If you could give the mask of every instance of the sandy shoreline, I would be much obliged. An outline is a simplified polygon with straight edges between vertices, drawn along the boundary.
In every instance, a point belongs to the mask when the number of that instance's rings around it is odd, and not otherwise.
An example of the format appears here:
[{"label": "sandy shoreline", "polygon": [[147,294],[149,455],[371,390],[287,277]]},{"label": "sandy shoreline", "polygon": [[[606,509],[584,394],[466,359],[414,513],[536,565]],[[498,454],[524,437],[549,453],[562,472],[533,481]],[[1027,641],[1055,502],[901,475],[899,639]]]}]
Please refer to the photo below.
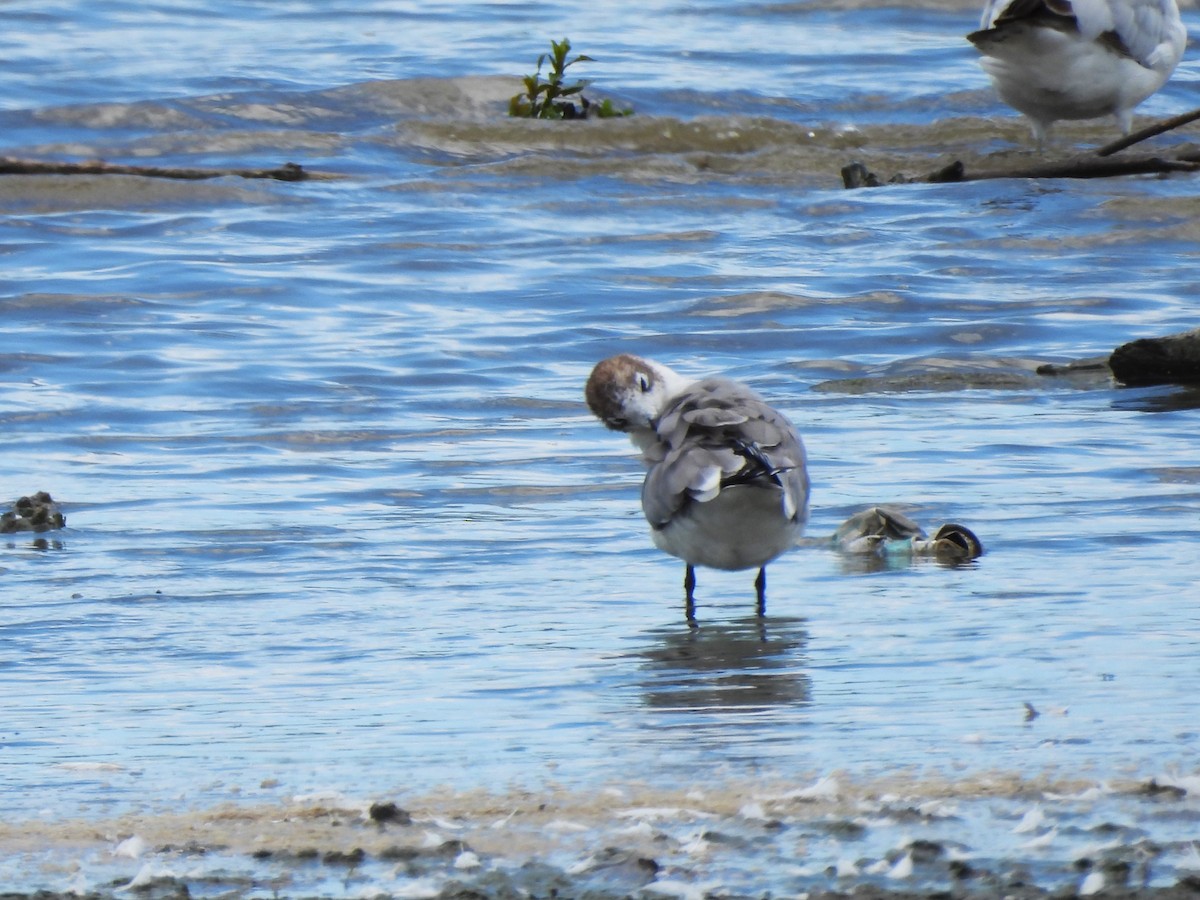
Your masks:
[{"label": "sandy shoreline", "polygon": [[803,783],[728,780],[679,790],[627,784],[588,790],[551,785],[537,791],[442,791],[419,797],[369,801],[331,795],[292,797],[278,803],[229,803],[214,808],[129,815],[103,821],[72,819],[0,824],[0,875],[20,890],[3,897],[348,897],[457,898],[666,896],[697,900],[705,897],[922,898],[1102,895],[1106,897],[1200,896],[1200,806],[1189,791],[1194,780],[1109,782],[990,774],[951,780],[901,775],[873,782],[834,774]]}]

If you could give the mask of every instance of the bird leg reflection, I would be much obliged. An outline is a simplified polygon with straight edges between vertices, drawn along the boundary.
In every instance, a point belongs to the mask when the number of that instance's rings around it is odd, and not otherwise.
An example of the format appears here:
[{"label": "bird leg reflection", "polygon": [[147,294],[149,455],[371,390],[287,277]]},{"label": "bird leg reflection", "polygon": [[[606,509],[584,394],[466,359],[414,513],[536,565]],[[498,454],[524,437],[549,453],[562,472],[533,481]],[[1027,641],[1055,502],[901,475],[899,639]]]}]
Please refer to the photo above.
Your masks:
[{"label": "bird leg reflection", "polygon": [[766,573],[765,566],[760,568],[759,573],[755,581],[755,586],[757,594],[757,600],[756,611],[759,618],[765,617],[766,609]]}]

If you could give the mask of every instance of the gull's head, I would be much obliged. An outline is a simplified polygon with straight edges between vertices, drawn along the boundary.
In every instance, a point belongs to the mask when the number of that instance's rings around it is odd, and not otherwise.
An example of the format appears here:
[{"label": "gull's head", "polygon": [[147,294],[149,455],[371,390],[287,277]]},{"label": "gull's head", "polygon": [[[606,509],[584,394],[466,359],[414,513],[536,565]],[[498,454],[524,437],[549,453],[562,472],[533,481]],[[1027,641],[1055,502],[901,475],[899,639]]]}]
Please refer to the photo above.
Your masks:
[{"label": "gull's head", "polygon": [[669,401],[688,382],[666,366],[628,354],[622,354],[604,360],[596,365],[587,382],[585,394],[589,408],[609,429],[625,432],[651,428]]}]

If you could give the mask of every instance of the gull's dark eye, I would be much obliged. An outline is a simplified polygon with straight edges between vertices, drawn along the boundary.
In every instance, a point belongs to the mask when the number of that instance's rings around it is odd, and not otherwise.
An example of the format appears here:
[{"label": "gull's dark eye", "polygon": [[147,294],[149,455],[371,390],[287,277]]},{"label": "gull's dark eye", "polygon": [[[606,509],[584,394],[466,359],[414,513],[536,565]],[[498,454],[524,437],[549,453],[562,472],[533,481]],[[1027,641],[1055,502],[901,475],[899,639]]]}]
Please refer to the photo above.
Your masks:
[{"label": "gull's dark eye", "polygon": [[637,382],[638,386],[643,393],[649,392],[650,388],[650,379],[644,373],[638,373],[637,378]]}]

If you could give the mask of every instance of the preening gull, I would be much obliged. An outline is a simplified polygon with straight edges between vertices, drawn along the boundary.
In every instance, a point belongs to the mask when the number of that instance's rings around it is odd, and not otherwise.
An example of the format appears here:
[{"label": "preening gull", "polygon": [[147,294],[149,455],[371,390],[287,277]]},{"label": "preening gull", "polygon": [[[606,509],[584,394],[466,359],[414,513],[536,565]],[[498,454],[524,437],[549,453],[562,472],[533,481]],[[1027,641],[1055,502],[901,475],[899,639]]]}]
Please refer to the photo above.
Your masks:
[{"label": "preening gull", "polygon": [[1001,99],[1030,119],[1035,140],[1042,148],[1054,121],[1114,116],[1123,133],[1130,132],[1133,108],[1162,87],[1178,64],[1188,37],[1175,0],[987,0],[980,28],[967,37],[983,55],[980,63],[993,82]]},{"label": "preening gull", "polygon": [[717,376],[692,381],[664,365],[624,353],[596,364],[584,391],[590,409],[608,428],[627,433],[641,452],[647,471],[642,489],[642,505],[656,547],[686,562],[685,585],[687,620],[694,621],[695,566],[728,570],[759,569],[756,585],[759,616],[765,613],[766,565],[798,542],[807,516],[809,486],[803,442],[790,421],[744,384]]}]

